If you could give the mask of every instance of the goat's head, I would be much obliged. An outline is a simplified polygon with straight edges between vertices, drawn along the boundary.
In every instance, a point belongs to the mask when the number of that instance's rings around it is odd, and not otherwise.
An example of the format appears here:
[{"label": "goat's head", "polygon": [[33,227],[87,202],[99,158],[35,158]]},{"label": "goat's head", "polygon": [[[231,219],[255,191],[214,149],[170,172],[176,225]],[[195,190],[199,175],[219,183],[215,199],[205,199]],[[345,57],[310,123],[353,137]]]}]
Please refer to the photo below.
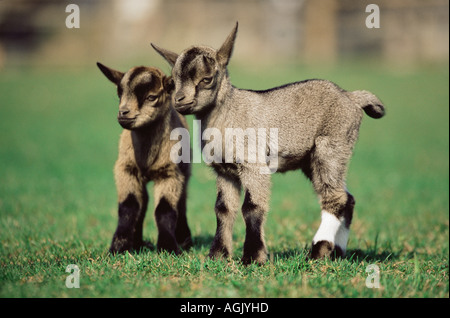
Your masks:
[{"label": "goat's head", "polygon": [[118,117],[118,122],[123,128],[131,130],[139,129],[147,126],[162,116],[166,114],[170,106],[171,100],[171,93],[173,89],[173,82],[171,77],[166,77],[162,71],[156,68],[150,67],[135,67],[124,73],[105,66],[98,62],[97,65],[104,75],[117,86],[117,92],[120,99]]},{"label": "goat's head", "polygon": [[202,112],[207,108],[215,104],[219,90],[224,79],[227,75],[227,66],[231,56],[238,27],[237,23],[219,50],[204,46],[194,46],[185,50],[179,55],[173,52],[160,48],[153,44],[153,48],[169,62],[173,66],[172,73],[175,85],[175,92],[173,95],[175,109],[183,114],[197,114]]}]

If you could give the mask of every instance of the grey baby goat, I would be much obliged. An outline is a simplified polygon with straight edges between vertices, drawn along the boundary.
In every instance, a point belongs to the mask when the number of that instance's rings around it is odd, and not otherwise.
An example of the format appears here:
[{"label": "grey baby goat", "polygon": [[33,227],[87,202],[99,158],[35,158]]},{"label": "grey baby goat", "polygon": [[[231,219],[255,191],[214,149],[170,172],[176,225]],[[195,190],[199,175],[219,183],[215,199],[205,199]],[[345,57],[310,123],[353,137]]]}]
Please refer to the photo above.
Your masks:
[{"label": "grey baby goat", "polygon": [[[384,116],[384,107],[378,98],[366,91],[347,92],[330,81],[322,80],[306,80],[262,91],[244,90],[232,86],[226,69],[232,53],[238,25],[236,25],[219,50],[203,46],[194,46],[185,50],[179,55],[151,44],[173,67],[172,73],[175,84],[174,101],[176,110],[184,114],[195,114],[201,121],[201,131],[213,127],[220,130],[223,137],[226,128],[278,128],[278,150],[277,155],[279,172],[300,169],[311,181],[319,197],[322,211],[321,224],[312,242],[311,257],[344,256],[355,202],[353,196],[347,191],[345,179],[349,160],[356,141],[364,110],[369,117],[378,118]],[[242,211],[246,226],[246,234],[242,261],[245,265],[254,262],[261,264],[268,260],[263,227],[269,206],[270,184],[270,174],[262,174],[258,164],[238,161],[228,162],[220,161],[211,164],[217,174],[217,198],[215,206],[217,228],[210,252],[211,257],[227,256],[231,255],[232,239],[232,229],[236,213],[239,207],[241,187],[245,192]],[[224,148],[223,157],[227,155]]]}]

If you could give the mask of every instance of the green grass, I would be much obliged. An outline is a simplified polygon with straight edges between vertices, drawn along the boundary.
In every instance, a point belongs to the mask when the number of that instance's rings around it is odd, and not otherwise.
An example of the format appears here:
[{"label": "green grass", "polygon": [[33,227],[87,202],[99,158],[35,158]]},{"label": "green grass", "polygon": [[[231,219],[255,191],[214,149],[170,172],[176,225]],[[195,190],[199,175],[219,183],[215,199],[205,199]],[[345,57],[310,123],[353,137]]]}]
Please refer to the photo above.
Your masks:
[{"label": "green grass", "polygon": [[[306,258],[311,240],[320,222],[320,208],[309,182],[298,172],[274,175],[270,211],[264,228],[271,261],[264,266],[244,266],[239,262],[245,231],[242,218],[237,219],[234,232],[234,255],[231,261],[211,260],[206,257],[215,229],[215,183],[213,173],[203,164],[195,164],[189,189],[188,218],[194,240],[194,248],[178,257],[150,249],[139,253],[111,256],[107,252],[117,221],[117,205],[112,169],[116,156],[120,128],[115,119],[117,103],[113,86],[96,69],[74,72],[55,71],[0,72],[0,95],[2,99],[0,124],[0,297],[449,297],[449,122],[448,65],[398,72],[378,65],[370,66],[360,63],[333,68],[313,68],[291,65],[274,70],[232,66],[230,71],[233,83],[238,87],[260,89],[307,78],[328,78],[348,90],[367,89],[377,94],[387,106],[387,116],[379,121],[364,117],[359,140],[349,170],[348,187],[357,200],[347,255],[345,259],[312,261]],[[65,288],[66,266],[77,263],[81,272],[79,289]],[[366,288],[366,268],[371,263],[380,267],[380,288]],[[152,213],[152,198],[144,227],[144,238],[155,244],[157,232]]]}]

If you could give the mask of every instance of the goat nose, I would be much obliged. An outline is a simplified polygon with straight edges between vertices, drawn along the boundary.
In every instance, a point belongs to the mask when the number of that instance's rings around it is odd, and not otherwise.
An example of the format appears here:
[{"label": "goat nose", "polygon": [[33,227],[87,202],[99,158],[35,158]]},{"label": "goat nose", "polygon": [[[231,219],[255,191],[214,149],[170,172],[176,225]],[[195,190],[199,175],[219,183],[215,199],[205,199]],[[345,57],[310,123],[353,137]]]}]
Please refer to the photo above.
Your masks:
[{"label": "goat nose", "polygon": [[119,110],[119,116],[123,117],[123,116],[127,115],[130,111],[128,110]]},{"label": "goat nose", "polygon": [[185,95],[181,93],[178,93],[175,95],[175,99],[176,103],[179,103],[185,99]]}]

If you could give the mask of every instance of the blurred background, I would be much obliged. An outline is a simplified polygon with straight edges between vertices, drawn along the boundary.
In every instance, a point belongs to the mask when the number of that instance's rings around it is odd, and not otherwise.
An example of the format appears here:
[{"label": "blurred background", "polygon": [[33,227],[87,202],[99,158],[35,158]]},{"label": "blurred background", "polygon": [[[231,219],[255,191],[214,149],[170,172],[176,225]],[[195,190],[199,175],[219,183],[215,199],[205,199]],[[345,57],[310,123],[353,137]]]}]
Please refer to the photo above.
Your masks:
[{"label": "blurred background", "polygon": [[[77,66],[90,65],[99,59],[109,62],[127,64],[136,61],[153,61],[155,54],[148,43],[153,42],[177,52],[192,44],[204,44],[218,48],[237,21],[241,23],[233,60],[240,62],[269,63],[284,61],[331,63],[347,58],[376,58],[387,63],[407,65],[423,63],[447,61],[449,52],[449,2],[445,0],[357,0],[249,0],[245,1],[235,0],[127,0],[100,1],[84,0],[70,1],[48,0],[24,0],[4,1],[0,2],[0,69],[12,66]],[[65,24],[66,16],[65,7],[71,3],[77,4],[80,9],[80,28],[68,29]],[[365,11],[369,3],[376,3],[380,9],[380,28],[366,28],[365,21],[368,15]]]},{"label": "blurred background", "polygon": [[[61,276],[67,263],[86,264],[105,254],[117,224],[117,200],[113,174],[119,136],[122,131],[116,119],[119,102],[115,88],[96,67],[96,61],[123,71],[137,65],[157,66],[169,75],[171,67],[150,46],[151,42],[177,53],[194,44],[205,44],[218,49],[238,20],[239,30],[229,68],[232,83],[239,88],[264,89],[310,78],[328,79],[347,90],[369,89],[383,101],[388,114],[379,121],[364,117],[346,182],[357,202],[349,245],[350,255],[387,264],[387,272],[396,273],[407,267],[400,280],[382,279],[383,292],[387,295],[448,297],[449,155],[449,0],[122,0],[0,0],[0,217],[0,297],[39,297],[68,295]],[[283,259],[308,246],[320,222],[318,202],[310,184],[296,172],[274,175],[270,210],[265,227],[268,249]],[[188,217],[195,244],[194,255],[205,256],[217,226],[213,210],[216,195],[215,176],[205,164],[194,164],[189,186]],[[135,289],[141,282],[140,276],[130,275],[131,285],[112,285],[124,280],[104,278],[101,265],[82,295],[117,297],[119,290],[132,290],[126,297],[144,294]],[[326,296],[353,295],[357,281],[338,273],[337,288],[325,288]],[[143,238],[155,243],[157,230],[152,217],[153,202],[150,198]],[[80,11],[80,28],[66,28],[67,5],[77,4]],[[380,28],[368,28],[366,6],[375,3],[380,9]],[[238,220],[235,227],[235,257],[240,256],[245,230],[244,222]],[[198,287],[181,282],[181,295],[197,295]],[[209,295],[206,288],[205,296],[229,295],[248,297],[255,294],[214,292]],[[285,296],[286,285],[281,285],[280,289],[263,297]],[[420,278],[419,267],[424,278],[411,286],[411,279]],[[317,281],[312,278],[309,286],[315,289]],[[155,281],[163,282],[156,272]],[[193,116],[187,116],[191,128]]]}]

